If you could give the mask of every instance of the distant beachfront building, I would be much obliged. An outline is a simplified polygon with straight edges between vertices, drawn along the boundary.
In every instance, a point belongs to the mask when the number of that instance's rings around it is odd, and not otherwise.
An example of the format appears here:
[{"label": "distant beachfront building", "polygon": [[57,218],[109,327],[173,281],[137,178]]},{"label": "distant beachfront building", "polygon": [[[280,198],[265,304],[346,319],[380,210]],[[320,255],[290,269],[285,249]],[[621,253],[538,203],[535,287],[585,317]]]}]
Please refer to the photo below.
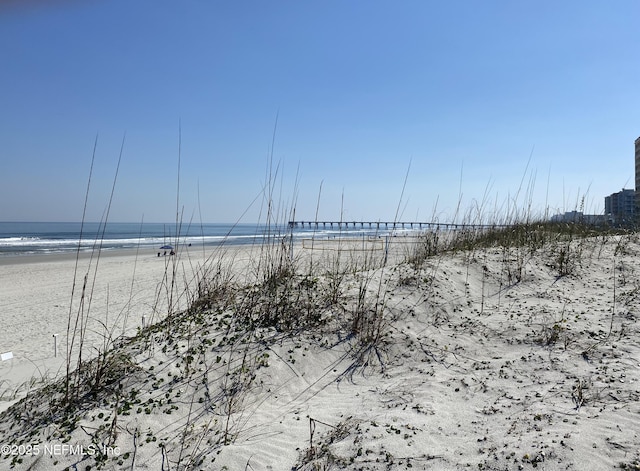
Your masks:
[{"label": "distant beachfront building", "polygon": [[[614,193],[609,196],[605,197],[605,215],[610,223],[617,225],[631,224],[635,221],[636,207],[636,191],[629,189],[623,189],[620,192]],[[640,161],[639,156],[639,138],[636,142],[636,182],[638,179],[638,165]]]},{"label": "distant beachfront building", "polygon": [[554,215],[550,219],[551,222],[563,222],[567,223],[590,224],[601,224],[605,221],[602,215],[593,215],[585,214],[582,212],[576,210]]}]

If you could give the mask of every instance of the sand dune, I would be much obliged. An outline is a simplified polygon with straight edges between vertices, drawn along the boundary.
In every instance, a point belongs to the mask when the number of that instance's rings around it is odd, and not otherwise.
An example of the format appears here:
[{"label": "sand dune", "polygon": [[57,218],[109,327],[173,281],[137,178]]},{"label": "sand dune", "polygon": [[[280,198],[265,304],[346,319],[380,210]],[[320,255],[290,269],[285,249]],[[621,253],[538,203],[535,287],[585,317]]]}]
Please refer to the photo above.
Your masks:
[{"label": "sand dune", "polygon": [[[408,255],[404,248],[396,252],[397,258],[382,266],[379,259],[362,270],[338,270],[336,256],[296,249],[305,260],[297,267],[323,267],[290,276],[280,271],[247,289],[239,283],[211,283],[206,300],[137,333],[110,352],[100,388],[83,383],[70,411],[64,412],[64,382],[52,383],[43,391],[34,391],[0,415],[0,444],[10,444],[0,461],[1,469],[60,469],[98,465],[106,469],[226,469],[230,470],[403,469],[637,469],[640,465],[640,348],[637,311],[640,292],[640,243],[632,236],[610,236],[533,249],[492,247],[441,253],[412,264],[397,261]],[[7,335],[18,354],[45,355],[37,341],[40,335]],[[148,284],[165,269],[150,257],[140,261],[140,282],[148,275]],[[130,317],[138,319],[149,302],[140,299]],[[33,280],[43,267],[35,263],[23,280]],[[234,254],[234,259],[255,268],[249,257]],[[33,313],[48,311],[47,303],[33,307]],[[14,308],[13,319],[29,315]],[[85,370],[93,379],[97,366]],[[16,290],[13,305],[21,304]],[[68,449],[51,450],[56,443]],[[64,289],[52,284],[51,292]]]}]

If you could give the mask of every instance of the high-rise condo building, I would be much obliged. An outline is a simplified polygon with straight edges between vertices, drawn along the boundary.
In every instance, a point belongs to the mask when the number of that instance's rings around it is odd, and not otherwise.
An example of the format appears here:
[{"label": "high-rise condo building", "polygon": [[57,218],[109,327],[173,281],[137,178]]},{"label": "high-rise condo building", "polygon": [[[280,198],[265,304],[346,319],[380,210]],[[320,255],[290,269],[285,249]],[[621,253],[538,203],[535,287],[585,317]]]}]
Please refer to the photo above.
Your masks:
[{"label": "high-rise condo building", "polygon": [[636,203],[636,208],[640,208],[640,136],[635,141],[635,181]]},{"label": "high-rise condo building", "polygon": [[622,191],[612,194],[609,196],[605,197],[605,215],[609,223],[616,225],[622,225],[633,224],[636,212],[636,192],[631,189],[622,189]]}]

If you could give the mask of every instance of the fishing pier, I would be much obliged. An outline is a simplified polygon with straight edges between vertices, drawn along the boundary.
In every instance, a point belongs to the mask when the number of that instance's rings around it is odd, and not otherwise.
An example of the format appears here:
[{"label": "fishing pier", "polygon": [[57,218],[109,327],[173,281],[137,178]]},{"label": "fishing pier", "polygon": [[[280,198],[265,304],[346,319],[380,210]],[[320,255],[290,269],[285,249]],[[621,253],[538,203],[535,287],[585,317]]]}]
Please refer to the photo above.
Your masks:
[{"label": "fishing pier", "polygon": [[503,227],[498,225],[484,225],[464,224],[431,222],[418,222],[396,221],[288,221],[288,228],[302,228],[317,229],[321,228],[356,229],[387,229],[447,229],[478,228]]}]

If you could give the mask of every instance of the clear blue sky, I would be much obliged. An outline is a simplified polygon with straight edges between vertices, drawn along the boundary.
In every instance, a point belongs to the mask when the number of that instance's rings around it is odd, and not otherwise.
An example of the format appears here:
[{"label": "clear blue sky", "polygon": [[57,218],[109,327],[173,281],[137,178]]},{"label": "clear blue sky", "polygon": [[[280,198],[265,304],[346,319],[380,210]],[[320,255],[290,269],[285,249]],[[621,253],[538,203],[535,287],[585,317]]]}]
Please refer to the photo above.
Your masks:
[{"label": "clear blue sky", "polygon": [[390,0],[254,1],[157,0],[25,1],[0,2],[0,221],[78,221],[81,217],[94,142],[99,137],[86,219],[99,221],[106,207],[123,137],[125,141],[110,221],[173,221],[176,213],[179,135],[181,129],[180,209],[184,208],[183,219],[208,222],[255,221],[260,218],[260,197],[270,153],[279,167],[274,194],[280,211],[295,206],[297,219],[318,219],[389,220],[398,217],[405,220],[451,220],[459,202],[463,212],[478,206],[485,216],[514,204],[540,213],[573,210],[585,195],[585,213],[603,212],[603,196],[634,185],[634,139],[640,135],[639,1],[635,0],[601,1]]}]

